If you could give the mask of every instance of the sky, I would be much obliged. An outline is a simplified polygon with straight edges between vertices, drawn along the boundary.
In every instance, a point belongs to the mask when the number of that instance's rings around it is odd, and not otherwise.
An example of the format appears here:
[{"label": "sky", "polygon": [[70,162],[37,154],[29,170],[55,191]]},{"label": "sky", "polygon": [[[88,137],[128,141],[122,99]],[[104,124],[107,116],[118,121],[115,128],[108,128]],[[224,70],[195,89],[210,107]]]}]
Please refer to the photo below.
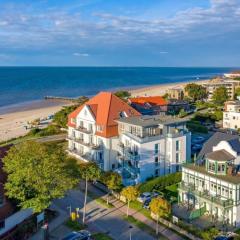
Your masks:
[{"label": "sky", "polygon": [[236,67],[240,66],[240,0],[14,0],[0,0],[0,66],[161,66],[165,67],[184,66],[217,66]]}]

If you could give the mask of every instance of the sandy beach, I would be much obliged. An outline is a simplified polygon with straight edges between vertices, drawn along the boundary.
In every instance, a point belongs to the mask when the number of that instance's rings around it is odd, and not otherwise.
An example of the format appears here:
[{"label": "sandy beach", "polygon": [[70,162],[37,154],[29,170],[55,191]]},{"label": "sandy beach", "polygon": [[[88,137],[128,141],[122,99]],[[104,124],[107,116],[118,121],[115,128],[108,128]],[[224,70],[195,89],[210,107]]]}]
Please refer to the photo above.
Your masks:
[{"label": "sandy beach", "polygon": [[20,108],[14,112],[12,112],[12,111],[4,114],[0,114],[0,141],[4,141],[25,135],[29,130],[26,130],[24,126],[26,126],[29,121],[32,121],[39,118],[45,118],[52,114],[56,113],[58,111],[64,106],[68,105],[68,104],[61,102],[52,104],[46,101],[46,102],[39,103],[34,105],[34,104]]},{"label": "sandy beach", "polygon": [[210,80],[204,80],[196,81],[197,80],[190,82],[185,82],[173,83],[157,85],[146,87],[129,90],[129,93],[130,91],[132,97],[145,96],[160,96],[165,94],[169,88],[178,87],[185,87],[187,84],[192,83],[196,83],[201,84],[206,83]]},{"label": "sandy beach", "polygon": [[[39,118],[45,118],[50,115],[55,113],[61,109],[65,105],[69,105],[65,102],[57,102],[45,101],[41,100],[43,101],[38,101],[32,104],[30,103],[21,107],[13,107],[11,108],[7,107],[0,109],[0,141],[4,141],[24,135],[30,130],[26,130],[24,126],[26,126],[28,122],[32,121]],[[169,88],[176,87],[183,87],[190,82],[183,82],[181,83],[164,84],[160,85],[152,86],[129,90],[133,97],[138,96],[151,96],[164,95]],[[199,81],[196,83],[201,84],[206,83],[208,80]]]}]

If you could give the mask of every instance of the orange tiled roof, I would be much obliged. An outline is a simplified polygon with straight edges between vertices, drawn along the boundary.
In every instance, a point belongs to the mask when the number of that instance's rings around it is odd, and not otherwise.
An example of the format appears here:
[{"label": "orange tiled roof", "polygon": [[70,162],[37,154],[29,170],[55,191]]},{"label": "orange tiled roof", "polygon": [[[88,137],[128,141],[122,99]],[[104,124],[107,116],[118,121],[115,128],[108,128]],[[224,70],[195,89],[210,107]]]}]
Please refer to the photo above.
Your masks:
[{"label": "orange tiled roof", "polygon": [[146,103],[148,103],[152,105],[167,105],[168,102],[162,97],[160,96],[151,96],[149,97],[141,97],[131,98],[128,100],[132,103],[138,104],[142,104],[142,105]]},{"label": "orange tiled roof", "polygon": [[71,120],[72,118],[76,118],[77,116],[83,108],[83,107],[87,105],[89,107],[93,114],[95,118],[96,122],[96,124],[102,126],[104,131],[100,132],[95,133],[100,136],[107,137],[117,136],[118,134],[117,123],[114,121],[119,118],[121,112],[125,112],[128,117],[131,116],[136,116],[141,115],[140,113],[119,98],[113,94],[109,92],[101,92],[92,98],[84,104],[71,113],[68,117],[68,126],[75,127],[75,125]]}]

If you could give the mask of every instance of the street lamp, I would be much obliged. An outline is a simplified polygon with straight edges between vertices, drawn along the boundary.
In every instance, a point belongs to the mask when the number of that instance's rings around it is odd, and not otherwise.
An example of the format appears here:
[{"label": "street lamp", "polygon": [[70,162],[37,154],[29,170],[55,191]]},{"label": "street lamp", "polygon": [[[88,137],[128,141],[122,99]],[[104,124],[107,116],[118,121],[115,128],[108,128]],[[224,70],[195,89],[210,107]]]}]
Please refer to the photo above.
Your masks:
[{"label": "street lamp", "polygon": [[129,228],[130,232],[129,233],[129,240],[132,240],[132,228],[133,228],[130,224]]}]

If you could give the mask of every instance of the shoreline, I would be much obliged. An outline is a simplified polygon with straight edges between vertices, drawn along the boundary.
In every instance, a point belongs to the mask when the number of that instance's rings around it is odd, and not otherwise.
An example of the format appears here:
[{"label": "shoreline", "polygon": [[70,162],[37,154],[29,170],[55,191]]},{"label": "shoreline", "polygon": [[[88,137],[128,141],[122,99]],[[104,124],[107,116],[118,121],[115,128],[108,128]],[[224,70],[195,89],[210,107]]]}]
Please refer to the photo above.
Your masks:
[{"label": "shoreline", "polygon": [[[53,100],[37,100],[29,102],[21,103],[10,106],[0,107],[0,142],[26,135],[30,130],[26,130],[25,127],[27,124],[29,122],[39,118],[45,118],[53,114],[62,109],[63,106],[68,106],[72,104],[65,101]],[[164,95],[169,88],[176,87],[184,87],[186,84],[196,82],[202,84],[210,80],[194,80],[190,81],[171,83],[165,83],[151,86],[146,86],[134,88],[131,87],[127,88],[118,88],[119,91],[123,89],[129,91],[133,97],[142,96],[149,96]],[[113,89],[108,90],[113,92]]]}]

